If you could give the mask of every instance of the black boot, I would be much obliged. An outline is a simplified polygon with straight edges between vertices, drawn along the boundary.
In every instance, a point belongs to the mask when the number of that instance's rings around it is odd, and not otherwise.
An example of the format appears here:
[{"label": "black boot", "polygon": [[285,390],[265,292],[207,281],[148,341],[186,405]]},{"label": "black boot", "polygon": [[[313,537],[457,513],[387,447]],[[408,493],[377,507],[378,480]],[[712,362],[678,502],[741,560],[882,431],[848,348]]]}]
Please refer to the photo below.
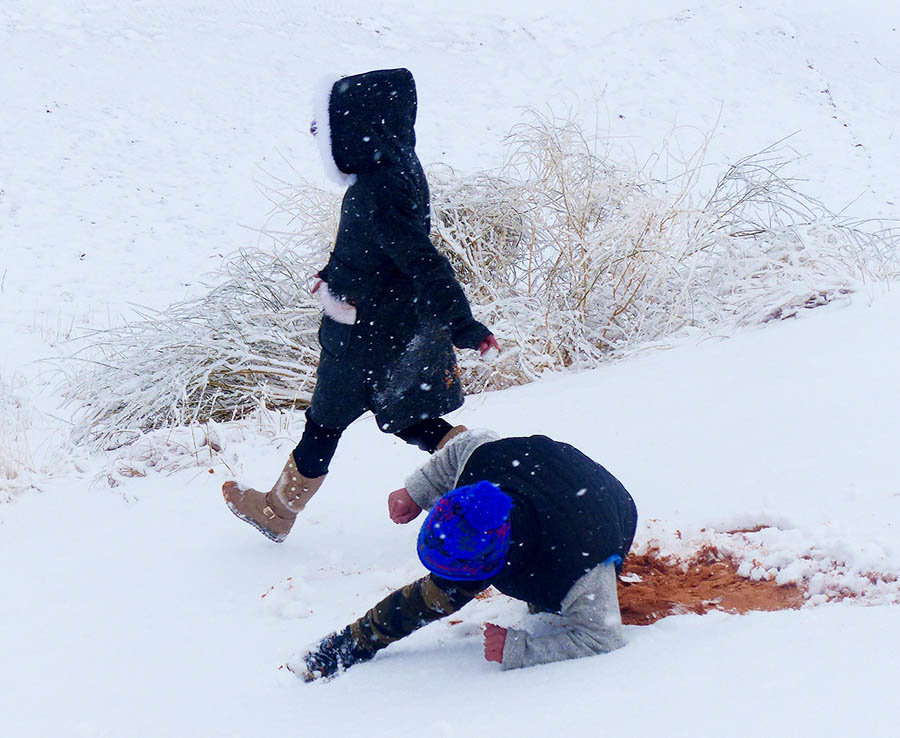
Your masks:
[{"label": "black boot", "polygon": [[348,625],[341,631],[330,635],[322,639],[317,646],[309,651],[302,657],[305,667],[305,672],[298,675],[308,682],[318,679],[329,679],[356,664],[372,659],[376,651],[369,651],[361,648],[352,636]]}]

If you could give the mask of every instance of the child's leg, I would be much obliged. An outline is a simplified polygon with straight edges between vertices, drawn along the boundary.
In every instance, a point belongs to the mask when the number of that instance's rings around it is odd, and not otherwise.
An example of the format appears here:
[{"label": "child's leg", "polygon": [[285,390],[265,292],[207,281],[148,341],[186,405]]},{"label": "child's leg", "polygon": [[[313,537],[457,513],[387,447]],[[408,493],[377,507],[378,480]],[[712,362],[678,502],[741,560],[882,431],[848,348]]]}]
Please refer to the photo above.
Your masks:
[{"label": "child's leg", "polygon": [[[310,409],[306,413],[306,423],[302,437],[271,490],[267,492],[243,486],[232,480],[226,481],[222,488],[226,503],[236,516],[255,527],[272,540],[279,542],[284,540],[289,533],[297,515],[321,487],[343,430],[365,410],[365,386],[360,382],[352,383],[353,376],[341,376],[340,362],[327,359],[327,353],[323,350],[319,368],[319,380],[314,391]],[[312,416],[327,418],[331,426],[324,426],[313,420]],[[323,375],[330,381],[322,382]]]},{"label": "child's leg", "polygon": [[393,434],[406,442],[419,448],[429,453],[434,453],[441,441],[454,426],[442,418],[429,418]]},{"label": "child's leg", "polygon": [[297,516],[321,486],[343,430],[323,427],[311,419],[307,410],[307,422],[300,442],[293,452],[271,490],[267,492],[243,486],[234,481],[226,481],[223,485],[223,495],[228,506],[237,517],[252,525],[273,541],[280,542],[287,537]]},{"label": "child's leg", "polygon": [[327,428],[315,422],[307,410],[306,415],[306,424],[301,439],[292,453],[294,461],[299,472],[306,477],[312,478],[319,477],[327,473],[330,462],[336,450],[340,438],[345,428]]}]

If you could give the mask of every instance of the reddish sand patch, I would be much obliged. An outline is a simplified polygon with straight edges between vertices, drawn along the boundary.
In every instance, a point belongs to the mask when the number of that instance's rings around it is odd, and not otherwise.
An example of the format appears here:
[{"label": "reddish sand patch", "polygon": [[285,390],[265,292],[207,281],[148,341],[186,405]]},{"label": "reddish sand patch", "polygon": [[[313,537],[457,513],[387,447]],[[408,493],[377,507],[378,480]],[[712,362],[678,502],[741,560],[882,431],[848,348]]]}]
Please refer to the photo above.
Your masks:
[{"label": "reddish sand patch", "polygon": [[[642,554],[630,554],[626,559],[623,575],[626,581],[619,581],[618,593],[623,623],[631,625],[645,625],[672,614],[685,613],[701,614],[713,610],[741,613],[752,611],[769,611],[798,608],[804,603],[804,592],[795,585],[780,586],[770,581],[754,581],[738,575],[736,565],[713,546],[705,546],[688,560],[679,560],[652,548]],[[640,581],[630,581],[636,574]]]}]

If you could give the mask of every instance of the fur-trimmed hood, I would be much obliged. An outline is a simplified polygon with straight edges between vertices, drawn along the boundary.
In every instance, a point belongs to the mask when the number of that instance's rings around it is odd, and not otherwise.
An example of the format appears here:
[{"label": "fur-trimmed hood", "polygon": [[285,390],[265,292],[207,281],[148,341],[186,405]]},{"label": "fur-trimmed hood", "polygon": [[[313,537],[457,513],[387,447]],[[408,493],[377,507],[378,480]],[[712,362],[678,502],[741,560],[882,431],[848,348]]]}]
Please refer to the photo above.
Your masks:
[{"label": "fur-trimmed hood", "polygon": [[413,76],[406,68],[386,70],[378,70],[336,79],[330,78],[323,80],[317,88],[314,103],[314,119],[323,163],[330,178],[343,185],[351,185],[355,180],[355,175],[367,173],[390,164],[400,164],[410,154],[414,154],[415,142],[414,126],[417,112],[417,96]]}]

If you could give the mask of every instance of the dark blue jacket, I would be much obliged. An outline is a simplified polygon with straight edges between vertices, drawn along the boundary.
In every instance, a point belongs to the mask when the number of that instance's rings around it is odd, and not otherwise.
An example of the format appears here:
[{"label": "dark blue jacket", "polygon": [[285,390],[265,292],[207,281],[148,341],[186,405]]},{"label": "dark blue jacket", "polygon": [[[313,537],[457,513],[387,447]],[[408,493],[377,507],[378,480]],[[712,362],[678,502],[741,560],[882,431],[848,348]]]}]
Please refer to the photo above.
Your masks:
[{"label": "dark blue jacket", "polygon": [[637,520],[635,503],[623,485],[606,469],[569,444],[537,436],[506,438],[480,445],[470,456],[458,481],[458,487],[489,479],[514,500],[510,515],[512,540],[505,568],[488,582],[505,594],[526,601],[540,610],[559,612],[562,600],[576,581],[591,569],[615,555],[624,560],[633,541]]},{"label": "dark blue jacket", "polygon": [[327,264],[319,273],[332,295],[356,307],[356,323],[350,326],[324,316],[318,336],[323,349],[311,411],[314,420],[328,427],[344,427],[366,410],[374,411],[380,429],[395,433],[425,418],[438,417],[461,406],[463,400],[453,347],[476,349],[491,332],[474,318],[465,295],[455,277],[449,262],[430,241],[430,206],[428,184],[415,150],[416,89],[411,73],[404,69],[374,71],[340,79],[330,88],[327,113],[331,155],[339,172],[356,177],[344,195],[336,242]]},{"label": "dark blue jacket", "polygon": [[447,328],[455,347],[475,349],[490,332],[473,318],[468,303],[447,259],[437,252],[430,239],[430,205],[427,181],[415,150],[416,89],[411,73],[403,68],[370,72],[341,79],[333,86],[329,106],[332,156],[340,171],[357,176],[344,195],[338,232],[332,255],[320,275],[327,283],[332,293],[357,306],[357,323],[371,328],[370,339],[386,343],[405,343],[412,339],[417,324],[422,321]]}]

